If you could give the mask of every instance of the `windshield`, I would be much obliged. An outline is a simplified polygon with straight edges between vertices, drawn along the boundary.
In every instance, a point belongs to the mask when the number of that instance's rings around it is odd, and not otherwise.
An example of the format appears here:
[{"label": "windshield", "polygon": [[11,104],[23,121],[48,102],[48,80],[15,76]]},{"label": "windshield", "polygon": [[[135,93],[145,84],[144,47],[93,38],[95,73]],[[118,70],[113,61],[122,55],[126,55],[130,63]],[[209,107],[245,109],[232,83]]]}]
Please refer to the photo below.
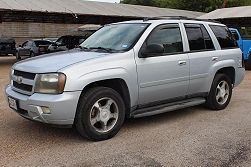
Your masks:
[{"label": "windshield", "polygon": [[66,45],[67,41],[67,36],[63,36],[61,37],[58,39],[57,39],[56,43],[60,45]]},{"label": "windshield", "polygon": [[96,48],[97,49],[109,49],[113,51],[126,51],[132,48],[135,44],[141,35],[148,26],[149,24],[144,23],[140,24],[130,23],[125,23],[121,24],[112,24],[104,27],[99,30],[92,35],[84,41],[81,45],[82,48],[92,49]]}]

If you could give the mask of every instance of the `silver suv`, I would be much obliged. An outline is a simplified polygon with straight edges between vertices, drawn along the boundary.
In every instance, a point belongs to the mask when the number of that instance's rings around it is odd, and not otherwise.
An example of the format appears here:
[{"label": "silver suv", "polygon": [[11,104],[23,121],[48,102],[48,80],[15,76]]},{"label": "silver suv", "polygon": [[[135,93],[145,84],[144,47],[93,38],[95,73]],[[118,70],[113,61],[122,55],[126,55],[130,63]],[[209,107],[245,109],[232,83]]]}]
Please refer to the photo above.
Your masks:
[{"label": "silver suv", "polygon": [[204,104],[212,110],[222,110],[229,104],[232,93],[232,88],[240,84],[244,77],[245,72],[243,67],[242,52],[237,46],[226,26],[218,23],[185,19],[161,19],[157,20],[130,21],[112,24],[103,27],[81,44],[80,48],[33,58],[16,63],[11,69],[11,83],[5,88],[10,107],[23,117],[32,120],[50,124],[63,125],[74,125],[80,134],[92,140],[107,140],[117,134],[126,118],[148,116],[197,105]]}]

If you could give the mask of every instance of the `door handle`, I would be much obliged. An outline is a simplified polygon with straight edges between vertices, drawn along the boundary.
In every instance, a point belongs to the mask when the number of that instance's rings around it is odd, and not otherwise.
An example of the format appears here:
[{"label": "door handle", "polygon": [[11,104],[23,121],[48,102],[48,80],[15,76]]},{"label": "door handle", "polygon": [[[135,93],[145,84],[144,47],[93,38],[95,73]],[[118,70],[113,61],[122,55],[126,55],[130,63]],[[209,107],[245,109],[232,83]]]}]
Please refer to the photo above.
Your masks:
[{"label": "door handle", "polygon": [[219,58],[217,57],[212,57],[212,61],[218,61]]},{"label": "door handle", "polygon": [[186,65],[186,61],[179,61],[178,63],[180,66],[185,65]]}]

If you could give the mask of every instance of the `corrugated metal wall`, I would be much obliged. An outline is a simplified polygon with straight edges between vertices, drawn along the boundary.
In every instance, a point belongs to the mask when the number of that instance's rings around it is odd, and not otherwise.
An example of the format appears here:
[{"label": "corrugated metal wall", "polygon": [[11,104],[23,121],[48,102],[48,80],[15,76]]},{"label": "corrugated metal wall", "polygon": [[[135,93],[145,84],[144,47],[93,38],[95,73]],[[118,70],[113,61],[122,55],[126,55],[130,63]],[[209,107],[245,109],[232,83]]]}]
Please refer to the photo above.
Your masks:
[{"label": "corrugated metal wall", "polygon": [[75,29],[76,29],[84,24],[64,24],[44,23],[33,23],[15,22],[4,22],[0,23],[0,36],[4,36],[11,37],[15,38],[17,44],[21,44],[23,42],[28,39],[41,38],[58,37],[67,34]]}]

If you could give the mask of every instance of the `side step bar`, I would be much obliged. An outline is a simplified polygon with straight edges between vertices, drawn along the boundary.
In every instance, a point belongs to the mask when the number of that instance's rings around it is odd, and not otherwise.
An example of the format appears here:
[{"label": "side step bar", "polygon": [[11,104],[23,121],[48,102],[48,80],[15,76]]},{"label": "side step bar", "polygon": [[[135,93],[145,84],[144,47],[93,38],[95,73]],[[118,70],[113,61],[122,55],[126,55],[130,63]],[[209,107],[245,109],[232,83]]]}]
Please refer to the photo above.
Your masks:
[{"label": "side step bar", "polygon": [[160,105],[147,108],[138,109],[134,111],[131,113],[131,117],[136,118],[148,116],[159,114],[167,112],[176,110],[185,108],[202,104],[206,102],[206,99],[204,98],[190,98],[192,99],[184,100],[182,101],[165,104]]}]

